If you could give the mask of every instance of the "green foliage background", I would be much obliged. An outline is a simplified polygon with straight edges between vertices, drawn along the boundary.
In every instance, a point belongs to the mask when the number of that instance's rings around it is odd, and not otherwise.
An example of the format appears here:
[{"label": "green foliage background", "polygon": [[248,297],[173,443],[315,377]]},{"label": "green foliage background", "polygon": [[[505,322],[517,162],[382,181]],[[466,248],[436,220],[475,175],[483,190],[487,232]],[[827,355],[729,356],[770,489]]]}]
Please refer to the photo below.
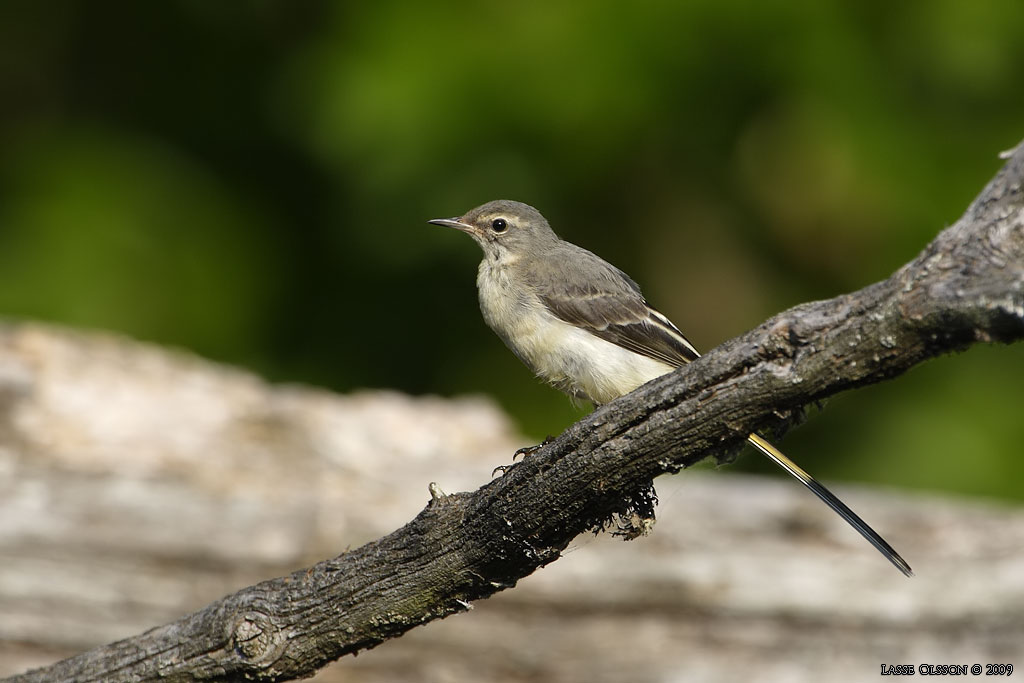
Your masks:
[{"label": "green foliage background", "polygon": [[[57,2],[8,2],[0,6],[0,314],[115,330],[253,368],[274,380],[307,382],[342,390],[386,386],[416,393],[493,393],[533,437],[557,433],[578,415],[563,397],[539,385],[484,327],[475,304],[476,246],[462,235],[424,224],[427,218],[454,215],[492,198],[516,198],[539,206],[563,237],[584,245],[632,274],[699,347],[708,348],[803,300],[831,297],[885,277],[958,216],[999,166],[996,154],[1024,137],[1024,2],[978,0],[804,2],[773,0],[715,0],[565,3],[176,1]],[[1022,499],[1022,348],[988,347],[929,363],[899,380],[839,397],[785,441],[786,450],[820,476]]]}]

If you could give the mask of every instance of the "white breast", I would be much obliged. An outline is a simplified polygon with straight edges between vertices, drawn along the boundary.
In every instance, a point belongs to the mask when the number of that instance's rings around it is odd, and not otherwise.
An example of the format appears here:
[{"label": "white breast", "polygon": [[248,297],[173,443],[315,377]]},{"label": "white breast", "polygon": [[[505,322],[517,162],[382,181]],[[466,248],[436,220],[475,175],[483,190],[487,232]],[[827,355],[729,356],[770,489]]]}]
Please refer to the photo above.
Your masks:
[{"label": "white breast", "polygon": [[542,379],[568,394],[602,404],[627,393],[648,381],[671,371],[674,367],[627,350],[557,318],[547,310],[534,292],[510,281],[507,269],[484,261],[480,266],[477,281],[481,308],[484,319],[514,353]]}]

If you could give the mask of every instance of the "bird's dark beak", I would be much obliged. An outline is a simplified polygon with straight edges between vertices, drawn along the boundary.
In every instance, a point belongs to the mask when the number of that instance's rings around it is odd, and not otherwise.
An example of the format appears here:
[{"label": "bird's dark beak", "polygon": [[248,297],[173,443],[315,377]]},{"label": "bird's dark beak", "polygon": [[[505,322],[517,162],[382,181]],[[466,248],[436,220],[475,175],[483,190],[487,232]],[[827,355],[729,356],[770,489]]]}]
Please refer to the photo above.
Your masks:
[{"label": "bird's dark beak", "polygon": [[462,222],[461,217],[434,219],[426,221],[431,224],[454,228],[466,232],[470,232],[473,230],[473,226]]}]

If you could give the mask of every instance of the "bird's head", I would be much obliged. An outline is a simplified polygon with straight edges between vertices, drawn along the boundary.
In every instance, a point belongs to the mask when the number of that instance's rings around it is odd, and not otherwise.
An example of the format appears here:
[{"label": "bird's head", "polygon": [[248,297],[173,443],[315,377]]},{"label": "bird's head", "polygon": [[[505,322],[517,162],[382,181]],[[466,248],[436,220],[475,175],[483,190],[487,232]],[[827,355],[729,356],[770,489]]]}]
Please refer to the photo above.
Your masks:
[{"label": "bird's head", "polygon": [[481,247],[489,259],[500,260],[538,253],[559,240],[545,218],[534,208],[524,203],[508,200],[495,200],[477,207],[460,217],[429,220],[428,223],[455,228],[469,234]]}]

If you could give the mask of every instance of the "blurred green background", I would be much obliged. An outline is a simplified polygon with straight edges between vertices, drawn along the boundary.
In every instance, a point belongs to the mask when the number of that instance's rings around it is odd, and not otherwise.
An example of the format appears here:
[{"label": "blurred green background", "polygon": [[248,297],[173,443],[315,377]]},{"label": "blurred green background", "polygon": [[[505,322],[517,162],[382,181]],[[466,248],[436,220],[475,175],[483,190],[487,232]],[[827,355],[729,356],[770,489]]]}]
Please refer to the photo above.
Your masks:
[{"label": "blurred green background", "polygon": [[[798,302],[835,296],[888,276],[959,215],[1000,165],[996,155],[1024,137],[1024,3],[964,0],[807,2],[717,0],[565,3],[361,3],[180,0],[160,3],[47,1],[0,5],[0,315],[114,330],[251,368],[276,381],[305,382],[341,390],[386,386],[414,393],[492,393],[534,439],[559,432],[581,414],[560,395],[538,384],[481,322],[474,287],[478,248],[463,235],[424,224],[495,198],[516,198],[540,207],[561,235],[598,253],[633,275],[651,300],[705,350]],[[838,397],[785,440],[786,451],[822,477],[1022,499],[1024,348],[981,347],[919,367],[903,378]],[[761,459],[746,457],[740,467],[762,467]]]}]

